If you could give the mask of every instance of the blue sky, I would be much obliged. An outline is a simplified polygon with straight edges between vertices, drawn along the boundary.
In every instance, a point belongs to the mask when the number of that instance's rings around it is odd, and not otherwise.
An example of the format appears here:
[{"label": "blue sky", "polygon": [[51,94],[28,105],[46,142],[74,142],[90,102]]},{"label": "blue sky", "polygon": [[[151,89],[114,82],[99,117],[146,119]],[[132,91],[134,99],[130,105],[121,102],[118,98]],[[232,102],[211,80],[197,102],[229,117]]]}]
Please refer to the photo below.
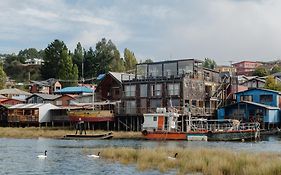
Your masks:
[{"label": "blue sky", "polygon": [[140,61],[149,58],[155,61],[184,58],[194,58],[198,59],[213,58],[218,64],[229,64],[229,61],[250,60],[266,61],[280,59],[281,24],[280,20],[281,12],[281,1],[277,0],[101,0],[97,1],[91,0],[12,0],[6,1],[0,0],[0,53],[18,53],[20,49],[31,48],[43,49],[55,39],[63,40],[72,52],[79,40],[87,50],[90,46],[95,47],[96,43],[104,37],[113,41],[117,46],[121,53],[126,47],[133,51]]}]

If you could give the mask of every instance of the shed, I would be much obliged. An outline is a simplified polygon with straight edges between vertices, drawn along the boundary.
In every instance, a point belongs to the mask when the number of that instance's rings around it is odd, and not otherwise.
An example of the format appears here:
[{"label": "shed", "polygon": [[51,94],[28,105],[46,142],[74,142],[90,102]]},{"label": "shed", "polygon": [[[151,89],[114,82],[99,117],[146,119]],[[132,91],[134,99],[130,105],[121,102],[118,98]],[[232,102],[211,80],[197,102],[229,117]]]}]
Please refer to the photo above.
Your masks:
[{"label": "shed", "polygon": [[234,104],[229,105],[219,109],[217,110],[218,119],[237,119],[244,122],[258,122],[261,124],[262,128],[268,128],[272,126],[275,126],[280,125],[280,111],[279,107],[276,107],[258,103],[246,101],[241,101],[243,102],[238,102]]},{"label": "shed", "polygon": [[43,123],[50,122],[51,110],[54,109],[58,109],[60,108],[56,106],[49,103],[41,103],[37,104],[19,104],[9,107],[8,118],[8,122],[11,123]]}]

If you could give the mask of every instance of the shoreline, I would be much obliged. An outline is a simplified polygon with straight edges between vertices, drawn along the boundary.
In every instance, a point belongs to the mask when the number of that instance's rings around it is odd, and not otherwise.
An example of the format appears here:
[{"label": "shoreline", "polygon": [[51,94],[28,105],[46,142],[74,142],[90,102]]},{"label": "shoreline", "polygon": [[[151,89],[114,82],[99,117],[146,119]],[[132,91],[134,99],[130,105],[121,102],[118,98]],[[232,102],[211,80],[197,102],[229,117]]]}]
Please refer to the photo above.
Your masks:
[{"label": "shoreline", "polygon": [[[28,127],[24,128],[10,127],[0,127],[0,138],[17,138],[21,139],[36,138],[42,137],[44,138],[59,139],[63,139],[65,135],[70,134],[75,134],[75,130],[71,129],[57,128],[48,128]],[[111,131],[95,130],[97,131],[90,130],[86,130],[87,135],[94,134],[100,134],[105,133],[112,132],[113,136],[112,140],[113,139],[139,139],[144,139],[144,138],[141,133],[142,132],[135,132],[115,131]]]}]

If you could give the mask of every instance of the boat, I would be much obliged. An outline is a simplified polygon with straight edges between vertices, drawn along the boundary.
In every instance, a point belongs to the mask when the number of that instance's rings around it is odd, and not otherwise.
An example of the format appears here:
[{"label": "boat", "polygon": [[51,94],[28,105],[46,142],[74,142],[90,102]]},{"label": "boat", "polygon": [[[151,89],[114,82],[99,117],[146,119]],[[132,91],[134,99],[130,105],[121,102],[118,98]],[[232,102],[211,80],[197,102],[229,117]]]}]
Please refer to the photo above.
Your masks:
[{"label": "boat", "polygon": [[95,110],[87,109],[83,109],[81,110],[73,110],[68,112],[68,116],[70,121],[73,122],[78,122],[82,121],[87,122],[95,122],[110,121],[114,121],[114,115],[112,111],[113,110]]},{"label": "boat", "polygon": [[[214,120],[209,120],[202,118],[192,118],[189,112],[188,117],[185,123],[185,127],[183,124],[179,125],[178,119],[180,115],[178,113],[175,109],[168,109],[168,111],[164,108],[157,108],[156,113],[152,113],[144,114],[144,122],[142,126],[142,133],[146,139],[153,140],[187,140],[192,141],[196,140],[209,141],[224,141],[247,140],[253,140],[259,138],[259,123],[241,123],[237,120],[232,119]],[[186,128],[185,132],[181,127]]]},{"label": "boat", "polygon": [[113,136],[112,132],[107,132],[109,133],[95,134],[90,134],[86,135],[74,134],[65,135],[64,138],[65,139],[111,139]]}]

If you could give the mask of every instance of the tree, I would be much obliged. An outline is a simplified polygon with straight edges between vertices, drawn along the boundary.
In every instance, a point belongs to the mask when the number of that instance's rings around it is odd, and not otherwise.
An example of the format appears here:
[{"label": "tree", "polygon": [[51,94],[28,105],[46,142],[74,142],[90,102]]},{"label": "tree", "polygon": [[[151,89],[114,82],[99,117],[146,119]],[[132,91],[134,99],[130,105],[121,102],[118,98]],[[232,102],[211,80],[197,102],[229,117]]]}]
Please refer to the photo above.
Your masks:
[{"label": "tree", "polygon": [[61,62],[61,55],[63,50],[67,50],[67,48],[63,41],[56,39],[50,44],[48,46],[45,50],[45,53],[43,58],[44,60],[44,65],[42,65],[41,70],[41,72],[42,78],[46,79],[51,78],[59,78],[58,71],[59,73],[59,69]]},{"label": "tree", "polygon": [[280,91],[281,91],[281,85],[278,81],[277,83],[275,79],[273,76],[268,76],[266,80],[264,88],[267,89],[275,90]]},{"label": "tree", "polygon": [[84,65],[82,65],[84,57],[84,50],[80,42],[78,42],[76,47],[74,51],[73,58],[73,64],[77,64],[75,65],[79,66],[78,69],[79,74],[78,75],[81,79],[84,78]]},{"label": "tree", "polygon": [[39,52],[34,48],[28,48],[30,49],[26,49],[19,51],[18,56],[21,62],[22,63],[23,63],[28,59],[40,58],[39,57]]},{"label": "tree", "polygon": [[271,70],[271,74],[278,73],[276,72],[281,72],[281,67],[278,65],[274,65],[272,69]]},{"label": "tree", "polygon": [[3,64],[1,62],[0,67],[0,89],[6,88],[5,87],[6,80],[7,78],[6,73],[5,73],[3,68]]},{"label": "tree", "polygon": [[84,55],[84,71],[85,69],[84,75],[85,77],[90,78],[97,76],[98,69],[98,65],[96,60],[95,53],[92,48],[91,46],[87,52],[85,50]]},{"label": "tree", "polygon": [[77,85],[78,75],[78,70],[77,65],[73,65],[71,56],[69,54],[67,49],[65,48],[66,49],[62,50],[60,63],[59,65],[59,69],[58,78],[63,80],[67,80],[64,82],[62,82],[64,87],[68,86],[72,86]]},{"label": "tree", "polygon": [[[116,55],[116,51],[117,49],[116,47],[111,40],[108,41],[104,38],[96,44],[96,49],[94,52],[96,62],[97,66],[97,74],[106,73],[110,70],[111,64],[114,59]],[[95,74],[94,76],[96,76]]]},{"label": "tree", "polygon": [[142,63],[153,63],[153,60],[151,59],[147,59]]},{"label": "tree", "polygon": [[256,68],[253,73],[253,76],[257,76],[261,77],[269,75],[269,74],[268,70],[264,67],[262,66],[260,66]]},{"label": "tree", "polygon": [[124,53],[125,66],[126,70],[130,70],[135,69],[137,62],[137,60],[133,52],[132,53],[129,49],[125,48]]},{"label": "tree", "polygon": [[125,70],[124,60],[121,57],[120,59],[120,54],[118,50],[115,50],[114,53],[114,57],[110,65],[110,70],[114,72],[124,72]]},{"label": "tree", "polygon": [[203,63],[203,67],[210,69],[214,69],[217,65],[215,61],[214,60],[209,58],[205,58],[204,62]]}]

